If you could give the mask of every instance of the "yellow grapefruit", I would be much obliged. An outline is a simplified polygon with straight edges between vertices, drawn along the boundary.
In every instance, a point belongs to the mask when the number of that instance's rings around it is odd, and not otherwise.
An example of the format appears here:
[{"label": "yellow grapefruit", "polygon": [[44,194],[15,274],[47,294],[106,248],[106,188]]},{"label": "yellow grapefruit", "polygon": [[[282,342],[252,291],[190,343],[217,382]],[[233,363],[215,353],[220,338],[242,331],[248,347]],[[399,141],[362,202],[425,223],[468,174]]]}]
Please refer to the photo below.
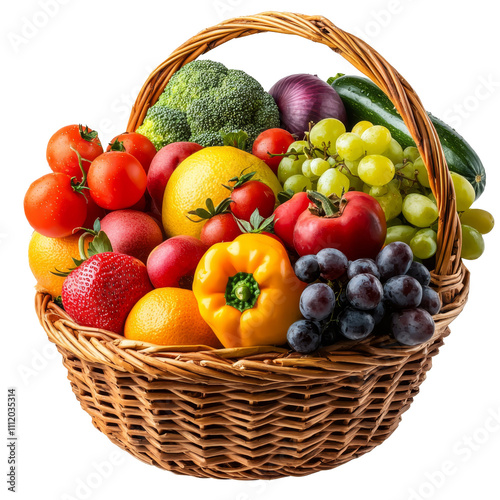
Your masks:
[{"label": "yellow grapefruit", "polygon": [[243,173],[257,172],[253,178],[267,184],[277,196],[282,188],[277,178],[271,169],[261,160],[253,155],[239,149],[229,146],[216,146],[202,149],[187,157],[174,171],[168,182],[163,200],[162,215],[163,224],[168,237],[180,235],[187,235],[199,237],[204,222],[192,222],[187,218],[188,212],[200,208],[205,208],[207,199],[211,198],[215,206],[231,194],[222,184],[228,185],[229,178],[240,177]]}]

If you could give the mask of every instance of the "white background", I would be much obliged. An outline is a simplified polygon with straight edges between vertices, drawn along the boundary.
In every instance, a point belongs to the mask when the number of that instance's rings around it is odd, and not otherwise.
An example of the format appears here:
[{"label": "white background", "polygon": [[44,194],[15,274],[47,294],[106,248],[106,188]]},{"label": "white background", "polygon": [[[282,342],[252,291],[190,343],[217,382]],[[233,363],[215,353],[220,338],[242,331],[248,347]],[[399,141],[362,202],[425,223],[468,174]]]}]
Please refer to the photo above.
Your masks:
[{"label": "white background", "polygon": [[[45,158],[45,146],[52,133],[68,123],[82,123],[98,129],[103,143],[124,130],[132,102],[150,71],[188,38],[223,19],[270,10],[284,10],[323,15],[347,31],[354,32],[378,49],[412,84],[428,109],[455,126],[478,152],[488,171],[488,188],[477,204],[498,216],[500,66],[498,61],[499,33],[492,1],[378,0],[334,1],[216,0],[172,2],[148,0],[97,1],[55,0],[43,0],[4,1],[0,18],[2,75],[0,79],[1,121],[1,210],[0,235],[1,269],[2,392],[0,406],[6,416],[6,387],[15,386],[18,393],[18,499],[196,498],[241,500],[296,499],[315,497],[385,500],[500,498],[499,465],[500,461],[499,288],[498,263],[499,227],[486,237],[486,251],[480,260],[467,263],[472,273],[470,301],[452,327],[452,332],[409,411],[392,437],[374,451],[337,469],[305,477],[263,482],[222,481],[181,477],[141,463],[113,445],[93,427],[89,416],[80,408],[70,388],[60,359],[39,325],[33,308],[34,282],[28,267],[27,250],[31,230],[24,218],[22,200],[29,183],[49,171]],[[268,89],[276,80],[291,73],[310,72],[325,79],[338,72],[354,72],[344,60],[324,47],[296,37],[266,34],[235,41],[213,51],[209,56],[233,68],[245,69]],[[7,447],[0,445],[1,497],[6,490]]]}]

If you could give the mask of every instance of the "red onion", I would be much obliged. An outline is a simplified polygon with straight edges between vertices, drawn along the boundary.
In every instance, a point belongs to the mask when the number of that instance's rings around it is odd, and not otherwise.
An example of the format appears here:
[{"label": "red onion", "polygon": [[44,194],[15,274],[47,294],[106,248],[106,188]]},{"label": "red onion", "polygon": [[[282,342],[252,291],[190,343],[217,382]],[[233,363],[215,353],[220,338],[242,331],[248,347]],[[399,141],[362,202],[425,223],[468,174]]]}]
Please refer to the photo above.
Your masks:
[{"label": "red onion", "polygon": [[309,129],[309,121],[316,123],[325,118],[336,118],[347,125],[347,116],[345,108],[338,93],[328,84],[315,75],[305,74],[295,74],[283,78],[273,85],[269,92],[275,100],[280,112],[281,126],[301,139]]}]

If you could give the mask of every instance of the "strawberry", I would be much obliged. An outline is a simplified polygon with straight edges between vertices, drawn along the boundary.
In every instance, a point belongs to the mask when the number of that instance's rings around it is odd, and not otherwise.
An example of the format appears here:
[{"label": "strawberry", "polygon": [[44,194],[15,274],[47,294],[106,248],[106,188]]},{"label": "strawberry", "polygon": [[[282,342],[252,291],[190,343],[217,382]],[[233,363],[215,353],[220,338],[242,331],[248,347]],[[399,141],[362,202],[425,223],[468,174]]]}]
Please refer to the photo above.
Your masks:
[{"label": "strawberry", "polygon": [[152,289],[145,265],[137,259],[128,255],[111,252],[105,252],[93,255],[81,263],[78,267],[71,271],[65,280],[62,289],[62,303],[67,313],[80,325],[103,329],[122,334],[125,321],[130,311],[137,301]]}]

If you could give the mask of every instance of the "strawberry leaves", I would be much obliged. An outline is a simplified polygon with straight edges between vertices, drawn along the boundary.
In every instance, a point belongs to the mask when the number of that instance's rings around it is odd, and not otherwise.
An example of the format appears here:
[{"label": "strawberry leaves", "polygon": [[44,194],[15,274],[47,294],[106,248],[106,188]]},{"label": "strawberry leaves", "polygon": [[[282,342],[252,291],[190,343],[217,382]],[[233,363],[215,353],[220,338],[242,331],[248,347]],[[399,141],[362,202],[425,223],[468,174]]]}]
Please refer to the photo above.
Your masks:
[{"label": "strawberry leaves", "polygon": [[[112,244],[105,232],[101,230],[100,221],[98,217],[94,222],[93,229],[80,228],[76,228],[76,230],[82,229],[85,232],[80,236],[78,244],[80,256],[80,259],[72,258],[72,259],[76,267],[70,268],[66,271],[61,271],[55,268],[55,272],[51,271],[52,274],[62,277],[66,277],[86,260],[94,255],[107,252],[113,252]],[[88,245],[88,250],[85,249],[85,243],[88,236],[93,236],[93,238]]]},{"label": "strawberry leaves", "polygon": [[[87,255],[87,259],[90,257],[99,253],[109,252],[113,251],[111,243],[108,237],[105,232],[101,230],[100,221],[98,217],[94,223],[93,230],[86,230],[86,233],[80,237],[80,241],[84,241],[86,235],[93,235],[94,237],[92,241],[89,244]],[[85,250],[82,242],[83,253],[85,254]]]}]

